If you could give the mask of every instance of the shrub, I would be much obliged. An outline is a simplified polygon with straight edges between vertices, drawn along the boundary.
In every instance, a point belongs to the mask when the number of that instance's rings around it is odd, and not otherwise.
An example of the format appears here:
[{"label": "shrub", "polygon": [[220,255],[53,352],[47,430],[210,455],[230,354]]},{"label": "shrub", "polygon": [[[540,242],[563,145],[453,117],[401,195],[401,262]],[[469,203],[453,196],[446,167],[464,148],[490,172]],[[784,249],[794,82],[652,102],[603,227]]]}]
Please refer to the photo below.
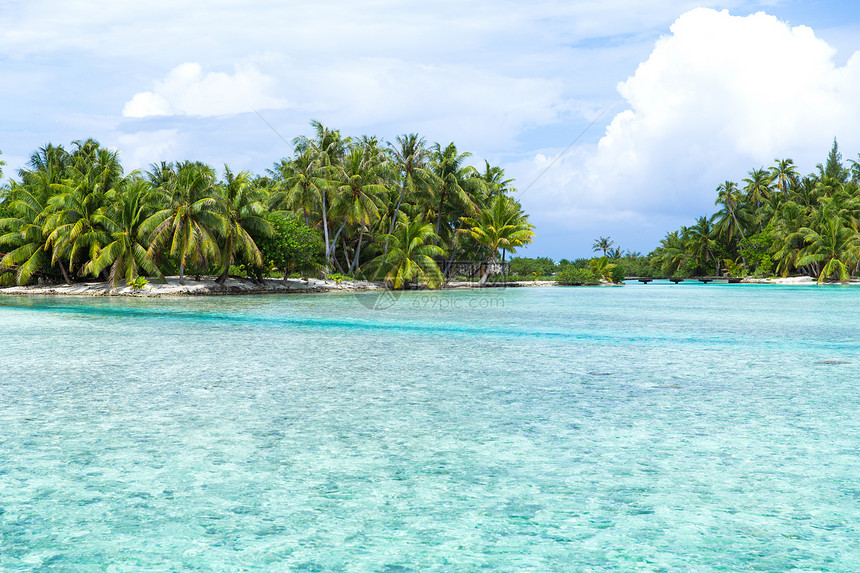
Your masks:
[{"label": "shrub", "polygon": [[132,290],[136,292],[142,290],[149,282],[144,276],[138,276],[133,279],[128,281],[127,281],[126,285],[132,288]]},{"label": "shrub", "polygon": [[332,280],[338,283],[345,280],[354,280],[352,276],[345,275],[338,273],[330,273],[326,275],[326,280]]},{"label": "shrub", "polygon": [[269,219],[274,231],[273,236],[258,238],[257,243],[264,260],[264,267],[259,269],[248,269],[249,273],[261,278],[264,273],[276,268],[286,277],[295,272],[313,272],[322,266],[325,260],[323,239],[318,232],[308,227],[302,222],[293,218],[285,219],[272,215]]},{"label": "shrub", "polygon": [[532,277],[536,273],[540,276],[550,276],[556,269],[556,265],[553,260],[546,257],[531,258],[519,257],[515,257],[511,259],[509,274],[514,275],[518,275]]},{"label": "shrub", "polygon": [[572,266],[568,266],[557,273],[557,280],[559,284],[566,285],[594,285],[599,284],[599,280],[595,276],[593,272],[588,269],[578,268]]}]

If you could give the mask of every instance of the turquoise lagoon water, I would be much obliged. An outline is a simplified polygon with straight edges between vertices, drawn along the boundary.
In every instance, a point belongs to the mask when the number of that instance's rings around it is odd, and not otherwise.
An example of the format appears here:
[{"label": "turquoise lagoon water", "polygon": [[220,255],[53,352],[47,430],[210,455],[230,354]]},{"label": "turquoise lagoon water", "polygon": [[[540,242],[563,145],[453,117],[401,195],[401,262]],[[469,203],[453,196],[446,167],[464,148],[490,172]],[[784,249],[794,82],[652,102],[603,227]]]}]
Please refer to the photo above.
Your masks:
[{"label": "turquoise lagoon water", "polygon": [[145,300],[137,299],[0,297],[0,570],[7,571],[538,571],[860,571],[860,313],[858,288],[653,284],[618,288],[537,288],[436,293],[405,293],[393,306],[373,293]]}]

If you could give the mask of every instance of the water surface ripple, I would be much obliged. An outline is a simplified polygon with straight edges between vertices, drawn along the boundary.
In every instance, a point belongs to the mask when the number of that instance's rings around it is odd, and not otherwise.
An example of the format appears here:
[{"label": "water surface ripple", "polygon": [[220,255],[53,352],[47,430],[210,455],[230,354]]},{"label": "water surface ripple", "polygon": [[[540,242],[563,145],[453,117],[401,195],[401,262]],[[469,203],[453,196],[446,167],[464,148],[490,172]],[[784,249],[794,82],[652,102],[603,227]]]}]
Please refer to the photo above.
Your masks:
[{"label": "water surface ripple", "polygon": [[620,288],[540,288],[404,294],[391,308],[372,310],[374,293],[158,299],[0,297],[0,571],[288,570],[293,571],[860,571],[860,376],[858,288],[655,284]]}]

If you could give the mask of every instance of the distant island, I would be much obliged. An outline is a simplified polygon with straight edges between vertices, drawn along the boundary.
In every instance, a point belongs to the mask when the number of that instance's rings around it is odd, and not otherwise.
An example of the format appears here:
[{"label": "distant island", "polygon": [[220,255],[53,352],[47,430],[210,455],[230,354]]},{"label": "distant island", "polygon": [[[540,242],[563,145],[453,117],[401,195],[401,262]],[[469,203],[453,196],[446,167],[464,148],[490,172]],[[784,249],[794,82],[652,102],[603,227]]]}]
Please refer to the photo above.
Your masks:
[{"label": "distant island", "polygon": [[[818,165],[815,172],[805,176],[800,175],[791,159],[776,160],[772,167],[752,169],[740,183],[726,181],[717,186],[715,204],[719,209],[712,215],[699,217],[693,224],[668,233],[657,248],[648,254],[621,250],[610,237],[600,237],[594,241],[593,250],[603,254],[598,258],[554,261],[548,258],[513,258],[510,268],[511,279],[560,277],[576,284],[586,284],[613,277],[687,277],[720,276],[741,278],[748,282],[784,279],[788,277],[810,277],[819,282],[846,282],[860,274],[860,162],[849,159],[849,168],[844,166],[838,144],[835,139],[825,162]],[[804,280],[782,281],[802,284]]]},{"label": "distant island", "polygon": [[758,277],[799,275],[813,277],[820,281],[846,281],[860,272],[860,163],[850,159],[850,168],[845,168],[835,138],[825,163],[818,165],[816,172],[801,177],[791,159],[775,160],[773,167],[752,169],[739,185],[731,180],[718,185],[715,204],[720,208],[713,215],[700,217],[690,226],[668,233],[650,256],[651,267],[661,273],[682,276],[708,274]]}]

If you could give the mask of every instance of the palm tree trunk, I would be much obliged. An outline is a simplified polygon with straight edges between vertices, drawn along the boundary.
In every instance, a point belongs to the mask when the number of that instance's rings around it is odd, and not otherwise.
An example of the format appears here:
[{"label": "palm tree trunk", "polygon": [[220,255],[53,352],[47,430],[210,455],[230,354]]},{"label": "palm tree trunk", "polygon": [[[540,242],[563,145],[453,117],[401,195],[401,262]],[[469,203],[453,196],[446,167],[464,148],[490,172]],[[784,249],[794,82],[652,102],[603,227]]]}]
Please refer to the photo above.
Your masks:
[{"label": "palm tree trunk", "polygon": [[[389,234],[393,234],[398,214],[399,214],[399,209],[402,203],[405,192],[406,185],[405,184],[401,188],[401,192],[397,203],[395,208],[394,213],[390,227]],[[387,250],[387,244],[386,247]]]},{"label": "palm tree trunk", "polygon": [[58,260],[58,263],[62,273],[64,280],[67,285],[71,285],[72,283],[70,278],[62,262],[62,260]]},{"label": "palm tree trunk", "polygon": [[326,198],[326,194],[323,188],[321,198],[322,198],[321,202],[322,220],[324,231],[325,244],[326,256],[327,261],[328,261],[331,248],[329,237],[329,232],[327,219]]},{"label": "palm tree trunk", "polygon": [[179,283],[180,285],[184,285],[185,262],[185,261],[184,253],[181,259],[179,270]]},{"label": "palm tree trunk", "polygon": [[[406,185],[405,181],[401,188],[401,192],[396,206],[394,212],[389,230],[389,235],[393,234],[395,226],[399,212],[399,208],[402,202],[405,193]],[[383,254],[387,254],[389,246],[388,242],[386,240]]]},{"label": "palm tree trunk", "polygon": [[[439,233],[443,206],[445,197],[443,192],[440,196],[439,211],[438,209],[437,220],[435,226],[435,233],[437,237],[439,237]],[[438,240],[434,238],[433,244],[436,245]]]},{"label": "palm tree trunk", "polygon": [[[338,271],[342,274],[349,274],[344,271],[344,270],[342,266],[333,253],[332,260]],[[346,247],[345,243],[344,242],[343,249],[345,253]]]},{"label": "palm tree trunk", "polygon": [[445,271],[444,275],[446,279],[450,278],[450,275],[454,260],[455,260],[457,249],[456,243],[452,246],[451,255],[446,265]]},{"label": "palm tree trunk", "polygon": [[354,258],[352,263],[349,268],[349,273],[347,274],[352,274],[353,270],[357,271],[360,252],[363,240],[364,224],[362,224],[360,228],[360,233],[357,246]]},{"label": "palm tree trunk", "polygon": [[491,267],[495,262],[495,258],[494,256],[487,259],[486,263],[485,271],[478,284],[483,286],[487,281],[491,274]]},{"label": "palm tree trunk", "polygon": [[224,249],[224,254],[225,258],[224,263],[224,268],[220,276],[216,279],[216,283],[223,284],[227,281],[230,266],[232,262],[233,254],[233,236],[231,232]]},{"label": "palm tree trunk", "polygon": [[336,241],[340,237],[341,233],[345,227],[347,223],[345,219],[343,223],[337,232],[331,240],[330,252],[328,248],[327,251],[326,258],[334,261],[335,257],[335,253],[337,244]]}]

